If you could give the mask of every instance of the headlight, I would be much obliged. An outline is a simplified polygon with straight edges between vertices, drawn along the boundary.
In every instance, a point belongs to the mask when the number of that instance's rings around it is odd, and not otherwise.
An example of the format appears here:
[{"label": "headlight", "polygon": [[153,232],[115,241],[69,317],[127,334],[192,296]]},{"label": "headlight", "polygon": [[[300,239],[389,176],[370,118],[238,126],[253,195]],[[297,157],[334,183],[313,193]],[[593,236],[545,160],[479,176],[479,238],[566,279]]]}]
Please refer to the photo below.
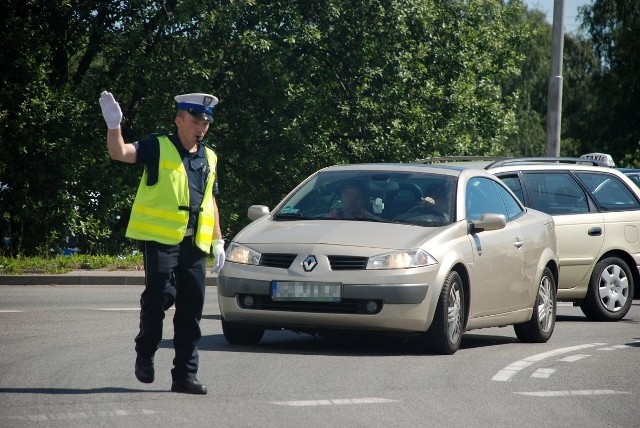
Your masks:
[{"label": "headlight", "polygon": [[437,260],[427,252],[421,249],[414,249],[412,250],[402,250],[371,257],[369,258],[366,269],[401,269],[425,266],[437,263]]},{"label": "headlight", "polygon": [[240,244],[233,242],[231,242],[228,247],[225,254],[226,260],[231,262],[244,264],[259,265],[260,263],[261,254],[258,252],[250,248]]}]

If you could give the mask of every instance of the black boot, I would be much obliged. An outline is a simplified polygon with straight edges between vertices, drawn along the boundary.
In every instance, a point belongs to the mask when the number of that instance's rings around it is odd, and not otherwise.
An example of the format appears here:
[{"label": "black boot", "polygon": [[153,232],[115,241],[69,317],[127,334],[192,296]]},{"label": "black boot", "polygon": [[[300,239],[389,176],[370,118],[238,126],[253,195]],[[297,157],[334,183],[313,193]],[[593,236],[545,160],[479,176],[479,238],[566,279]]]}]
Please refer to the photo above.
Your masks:
[{"label": "black boot", "polygon": [[196,378],[185,378],[187,379],[175,380],[172,382],[171,391],[175,392],[204,395],[207,394],[207,390],[206,386],[202,385]]},{"label": "black boot", "polygon": [[153,383],[155,375],[154,364],[154,356],[146,357],[138,355],[136,359],[135,366],[135,375],[138,380],[143,383]]}]

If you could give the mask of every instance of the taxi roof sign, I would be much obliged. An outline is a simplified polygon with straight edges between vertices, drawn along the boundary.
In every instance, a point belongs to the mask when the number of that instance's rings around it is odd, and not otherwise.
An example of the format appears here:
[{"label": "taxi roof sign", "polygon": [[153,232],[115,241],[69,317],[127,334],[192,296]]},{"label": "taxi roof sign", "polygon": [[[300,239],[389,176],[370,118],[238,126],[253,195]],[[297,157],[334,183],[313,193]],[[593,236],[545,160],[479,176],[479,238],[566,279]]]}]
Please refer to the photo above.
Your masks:
[{"label": "taxi roof sign", "polygon": [[580,156],[581,157],[579,158],[592,160],[600,162],[602,165],[610,167],[615,167],[615,163],[612,158],[611,155],[602,153],[587,153],[589,154],[584,154]]}]

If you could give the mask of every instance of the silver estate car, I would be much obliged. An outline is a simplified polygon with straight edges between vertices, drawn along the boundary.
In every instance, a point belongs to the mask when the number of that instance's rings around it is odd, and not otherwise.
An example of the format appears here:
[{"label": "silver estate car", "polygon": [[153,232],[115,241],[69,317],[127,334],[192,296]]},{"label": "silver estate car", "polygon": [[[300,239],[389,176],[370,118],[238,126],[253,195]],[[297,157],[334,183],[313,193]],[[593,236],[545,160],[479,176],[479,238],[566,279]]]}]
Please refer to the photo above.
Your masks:
[{"label": "silver estate car", "polygon": [[271,211],[265,206],[250,206],[248,214],[252,222],[235,236],[228,246],[225,265],[218,277],[217,289],[224,336],[232,344],[257,344],[266,330],[287,330],[322,335],[334,335],[343,332],[396,334],[414,337],[427,350],[449,355],[457,351],[464,331],[487,327],[514,325],[516,337],[525,342],[547,342],[555,327],[558,270],[557,247],[553,218],[549,215],[523,206],[512,192],[495,176],[481,169],[411,164],[355,164],[322,168],[302,182]]},{"label": "silver estate car", "polygon": [[614,168],[596,164],[586,165],[584,159],[568,158],[515,158],[499,160],[484,167],[503,180],[525,205],[552,215],[554,219],[559,246],[560,272],[558,300],[572,302],[580,307],[587,317],[594,320],[615,321],[622,319],[630,309],[633,297],[640,297],[638,286],[640,282],[640,188],[633,183],[631,178]]}]

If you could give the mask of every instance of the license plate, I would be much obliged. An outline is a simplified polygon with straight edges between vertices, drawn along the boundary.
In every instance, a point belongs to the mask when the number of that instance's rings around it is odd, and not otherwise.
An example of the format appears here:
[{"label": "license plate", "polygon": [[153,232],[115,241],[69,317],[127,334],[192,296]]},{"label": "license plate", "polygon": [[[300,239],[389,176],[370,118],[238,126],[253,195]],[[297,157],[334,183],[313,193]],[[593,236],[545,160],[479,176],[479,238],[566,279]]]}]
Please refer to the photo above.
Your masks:
[{"label": "license plate", "polygon": [[340,283],[308,282],[304,281],[272,281],[271,288],[271,296],[274,301],[302,301],[325,302],[340,302],[341,298],[341,293],[342,287]]}]

